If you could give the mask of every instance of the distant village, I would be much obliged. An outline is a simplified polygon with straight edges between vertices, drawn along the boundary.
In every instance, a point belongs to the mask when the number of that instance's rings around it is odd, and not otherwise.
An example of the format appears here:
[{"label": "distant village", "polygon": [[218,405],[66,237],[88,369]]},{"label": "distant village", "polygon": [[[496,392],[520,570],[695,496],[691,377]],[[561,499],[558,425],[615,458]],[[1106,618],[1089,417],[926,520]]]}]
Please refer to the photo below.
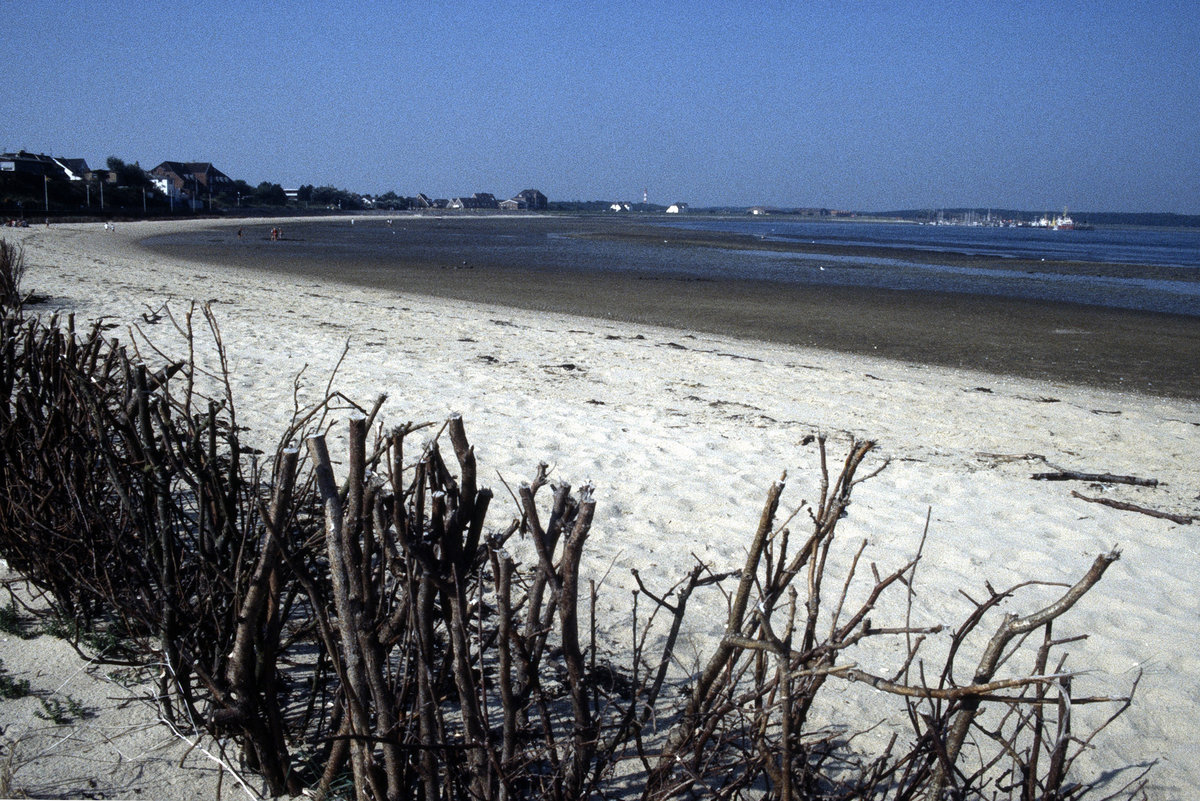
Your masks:
[{"label": "distant village", "polygon": [[431,198],[422,192],[410,197],[390,192],[379,195],[360,194],[327,186],[304,185],[290,189],[266,181],[255,186],[232,178],[209,162],[164,161],[149,170],[110,156],[105,168],[91,168],[84,159],[53,156],[23,151],[0,154],[0,214],[8,218],[43,213],[113,213],[117,211],[152,213],[167,211],[215,212],[262,207],[292,207],[306,209],[363,210],[449,210],[546,211],[548,198],[538,189],[525,189],[504,200],[487,191],[449,198]]},{"label": "distant village", "polygon": [[420,192],[408,197],[391,191],[376,195],[357,193],[330,186],[302,185],[291,189],[269,181],[254,185],[231,177],[210,162],[163,161],[151,169],[110,156],[102,168],[91,167],[86,160],[22,151],[0,153],[0,223],[15,224],[38,218],[160,216],[180,213],[211,214],[269,214],[329,210],[557,212],[607,213],[617,215],[645,213],[773,216],[821,220],[866,219],[939,225],[1014,226],[1085,230],[1095,225],[1134,225],[1200,227],[1200,216],[1159,213],[1093,212],[1086,215],[1009,209],[913,209],[865,213],[819,207],[723,206],[697,208],[686,202],[650,203],[643,189],[641,202],[602,200],[550,201],[539,189],[525,189],[505,199],[487,191],[442,198]]},{"label": "distant village", "polygon": [[[441,199],[422,192],[409,196],[388,192],[379,195],[361,194],[329,186],[302,185],[291,189],[269,181],[254,185],[231,177],[210,162],[164,161],[149,170],[110,156],[103,168],[91,168],[85,159],[61,157],[24,151],[0,153],[0,218],[13,222],[30,216],[113,215],[156,215],[176,213],[252,213],[256,210],[336,210],[491,211],[510,212],[555,210],[560,211],[626,213],[645,212],[675,214],[698,213],[683,201],[665,205],[649,203],[644,191],[642,201],[560,201],[552,204],[539,189],[525,189],[505,199],[485,191]],[[849,216],[853,213],[819,208],[779,209],[757,206],[737,209],[704,209],[708,213],[784,214],[816,218]]]}]

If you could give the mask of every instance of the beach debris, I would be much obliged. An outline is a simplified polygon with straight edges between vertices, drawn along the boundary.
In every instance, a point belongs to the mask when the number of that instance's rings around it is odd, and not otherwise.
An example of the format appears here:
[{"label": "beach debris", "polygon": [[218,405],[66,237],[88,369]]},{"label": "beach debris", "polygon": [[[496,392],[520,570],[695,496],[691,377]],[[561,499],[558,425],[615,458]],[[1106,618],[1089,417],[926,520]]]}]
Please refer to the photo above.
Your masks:
[{"label": "beach debris", "polygon": [[163,318],[167,304],[164,304],[157,309],[152,308],[149,304],[142,304],[149,310],[141,314],[142,320],[149,325],[154,325],[160,322]]},{"label": "beach debris", "polygon": [[709,351],[703,351],[701,352],[715,353],[716,355],[737,360],[741,360],[761,363],[763,360],[757,357],[727,352]]},{"label": "beach debris", "polygon": [[1165,519],[1183,525],[1189,525],[1200,518],[1195,515],[1188,515],[1176,514],[1113,499],[1087,496],[1073,490],[1071,495],[1083,501],[1105,505],[1118,510],[1135,512],[1156,518]]},{"label": "beach debris", "polygon": [[1115,483],[1139,486],[1155,487],[1159,485],[1159,480],[1152,478],[1144,478],[1127,475],[1118,475],[1110,473],[1090,473],[1060,470],[1052,472],[1035,473],[1031,475],[1031,479],[1047,481],[1079,481],[1097,483]]}]

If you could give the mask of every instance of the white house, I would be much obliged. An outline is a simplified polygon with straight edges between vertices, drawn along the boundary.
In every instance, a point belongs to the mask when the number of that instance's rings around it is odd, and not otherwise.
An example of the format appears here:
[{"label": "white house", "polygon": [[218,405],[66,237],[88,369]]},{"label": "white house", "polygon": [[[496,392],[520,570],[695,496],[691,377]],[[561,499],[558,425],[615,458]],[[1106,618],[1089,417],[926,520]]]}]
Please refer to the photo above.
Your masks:
[{"label": "white house", "polygon": [[686,212],[688,207],[687,203],[678,202],[672,204],[666,209],[666,213],[677,214]]}]

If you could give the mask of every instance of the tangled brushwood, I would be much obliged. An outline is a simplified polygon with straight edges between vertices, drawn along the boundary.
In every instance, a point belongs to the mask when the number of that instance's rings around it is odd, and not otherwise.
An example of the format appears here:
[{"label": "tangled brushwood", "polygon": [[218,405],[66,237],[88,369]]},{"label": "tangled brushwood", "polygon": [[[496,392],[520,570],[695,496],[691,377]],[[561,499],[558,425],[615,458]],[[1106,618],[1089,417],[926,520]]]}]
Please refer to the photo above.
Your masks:
[{"label": "tangled brushwood", "polygon": [[21,290],[25,269],[23,251],[5,240],[0,240],[0,309],[11,309],[15,312],[21,309],[26,299]]},{"label": "tangled brushwood", "polygon": [[[622,648],[599,650],[595,584],[580,569],[598,502],[593,488],[550,483],[544,465],[513,494],[512,519],[490,526],[493,493],[483,487],[462,418],[454,416],[438,427],[380,425],[381,399],[336,426],[348,444],[339,478],[325,441],[333,423],[331,398],[297,415],[277,452],[264,457],[242,446],[228,381],[218,374],[216,398],[202,397],[196,359],[147,364],[131,346],[108,340],[100,324],[79,331],[71,318],[40,321],[10,309],[3,318],[0,370],[0,554],[47,597],[55,615],[110,635],[102,659],[156,666],[162,718],[182,732],[209,735],[261,778],[268,792],[365,799],[665,798],[962,798],[1077,799],[1093,793],[1135,797],[1143,782],[1115,764],[1105,777],[1076,775],[1075,761],[1097,732],[1078,732],[1072,717],[1083,703],[1106,703],[1119,715],[1129,700],[1077,697],[1051,628],[1119,556],[1103,554],[1050,604],[1021,615],[999,613],[1001,601],[1020,607],[1020,590],[992,591],[948,637],[941,666],[933,669],[920,648],[932,629],[872,626],[884,608],[912,604],[915,559],[887,574],[859,569],[859,547],[842,575],[832,574],[838,530],[873,444],[854,440],[840,466],[829,469],[825,439],[818,439],[820,496],[790,515],[779,510],[785,483],[772,485],[741,569],[701,564],[670,587],[638,575]],[[818,698],[849,683],[892,703],[902,724],[876,748],[859,747],[854,738],[877,720],[813,721]],[[728,616],[718,645],[691,671],[676,652],[691,609],[724,603]],[[867,672],[857,657],[875,643],[899,644],[900,660],[889,676]],[[193,324],[222,348],[211,312],[193,309],[176,322],[193,354]],[[972,634],[994,624],[995,632],[981,649]]]}]

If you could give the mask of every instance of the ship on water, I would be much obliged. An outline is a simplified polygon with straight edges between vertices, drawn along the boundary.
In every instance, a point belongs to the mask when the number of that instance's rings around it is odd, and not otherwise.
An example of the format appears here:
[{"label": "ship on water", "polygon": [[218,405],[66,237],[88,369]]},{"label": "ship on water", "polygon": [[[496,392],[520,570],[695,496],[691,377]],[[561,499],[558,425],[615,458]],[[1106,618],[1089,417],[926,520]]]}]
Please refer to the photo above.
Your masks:
[{"label": "ship on water", "polygon": [[1063,231],[1088,230],[1092,230],[1092,226],[1085,223],[1078,223],[1069,215],[1065,206],[1062,215],[1052,217],[1048,214],[1044,215],[1040,218],[1032,223],[1032,227]]}]

